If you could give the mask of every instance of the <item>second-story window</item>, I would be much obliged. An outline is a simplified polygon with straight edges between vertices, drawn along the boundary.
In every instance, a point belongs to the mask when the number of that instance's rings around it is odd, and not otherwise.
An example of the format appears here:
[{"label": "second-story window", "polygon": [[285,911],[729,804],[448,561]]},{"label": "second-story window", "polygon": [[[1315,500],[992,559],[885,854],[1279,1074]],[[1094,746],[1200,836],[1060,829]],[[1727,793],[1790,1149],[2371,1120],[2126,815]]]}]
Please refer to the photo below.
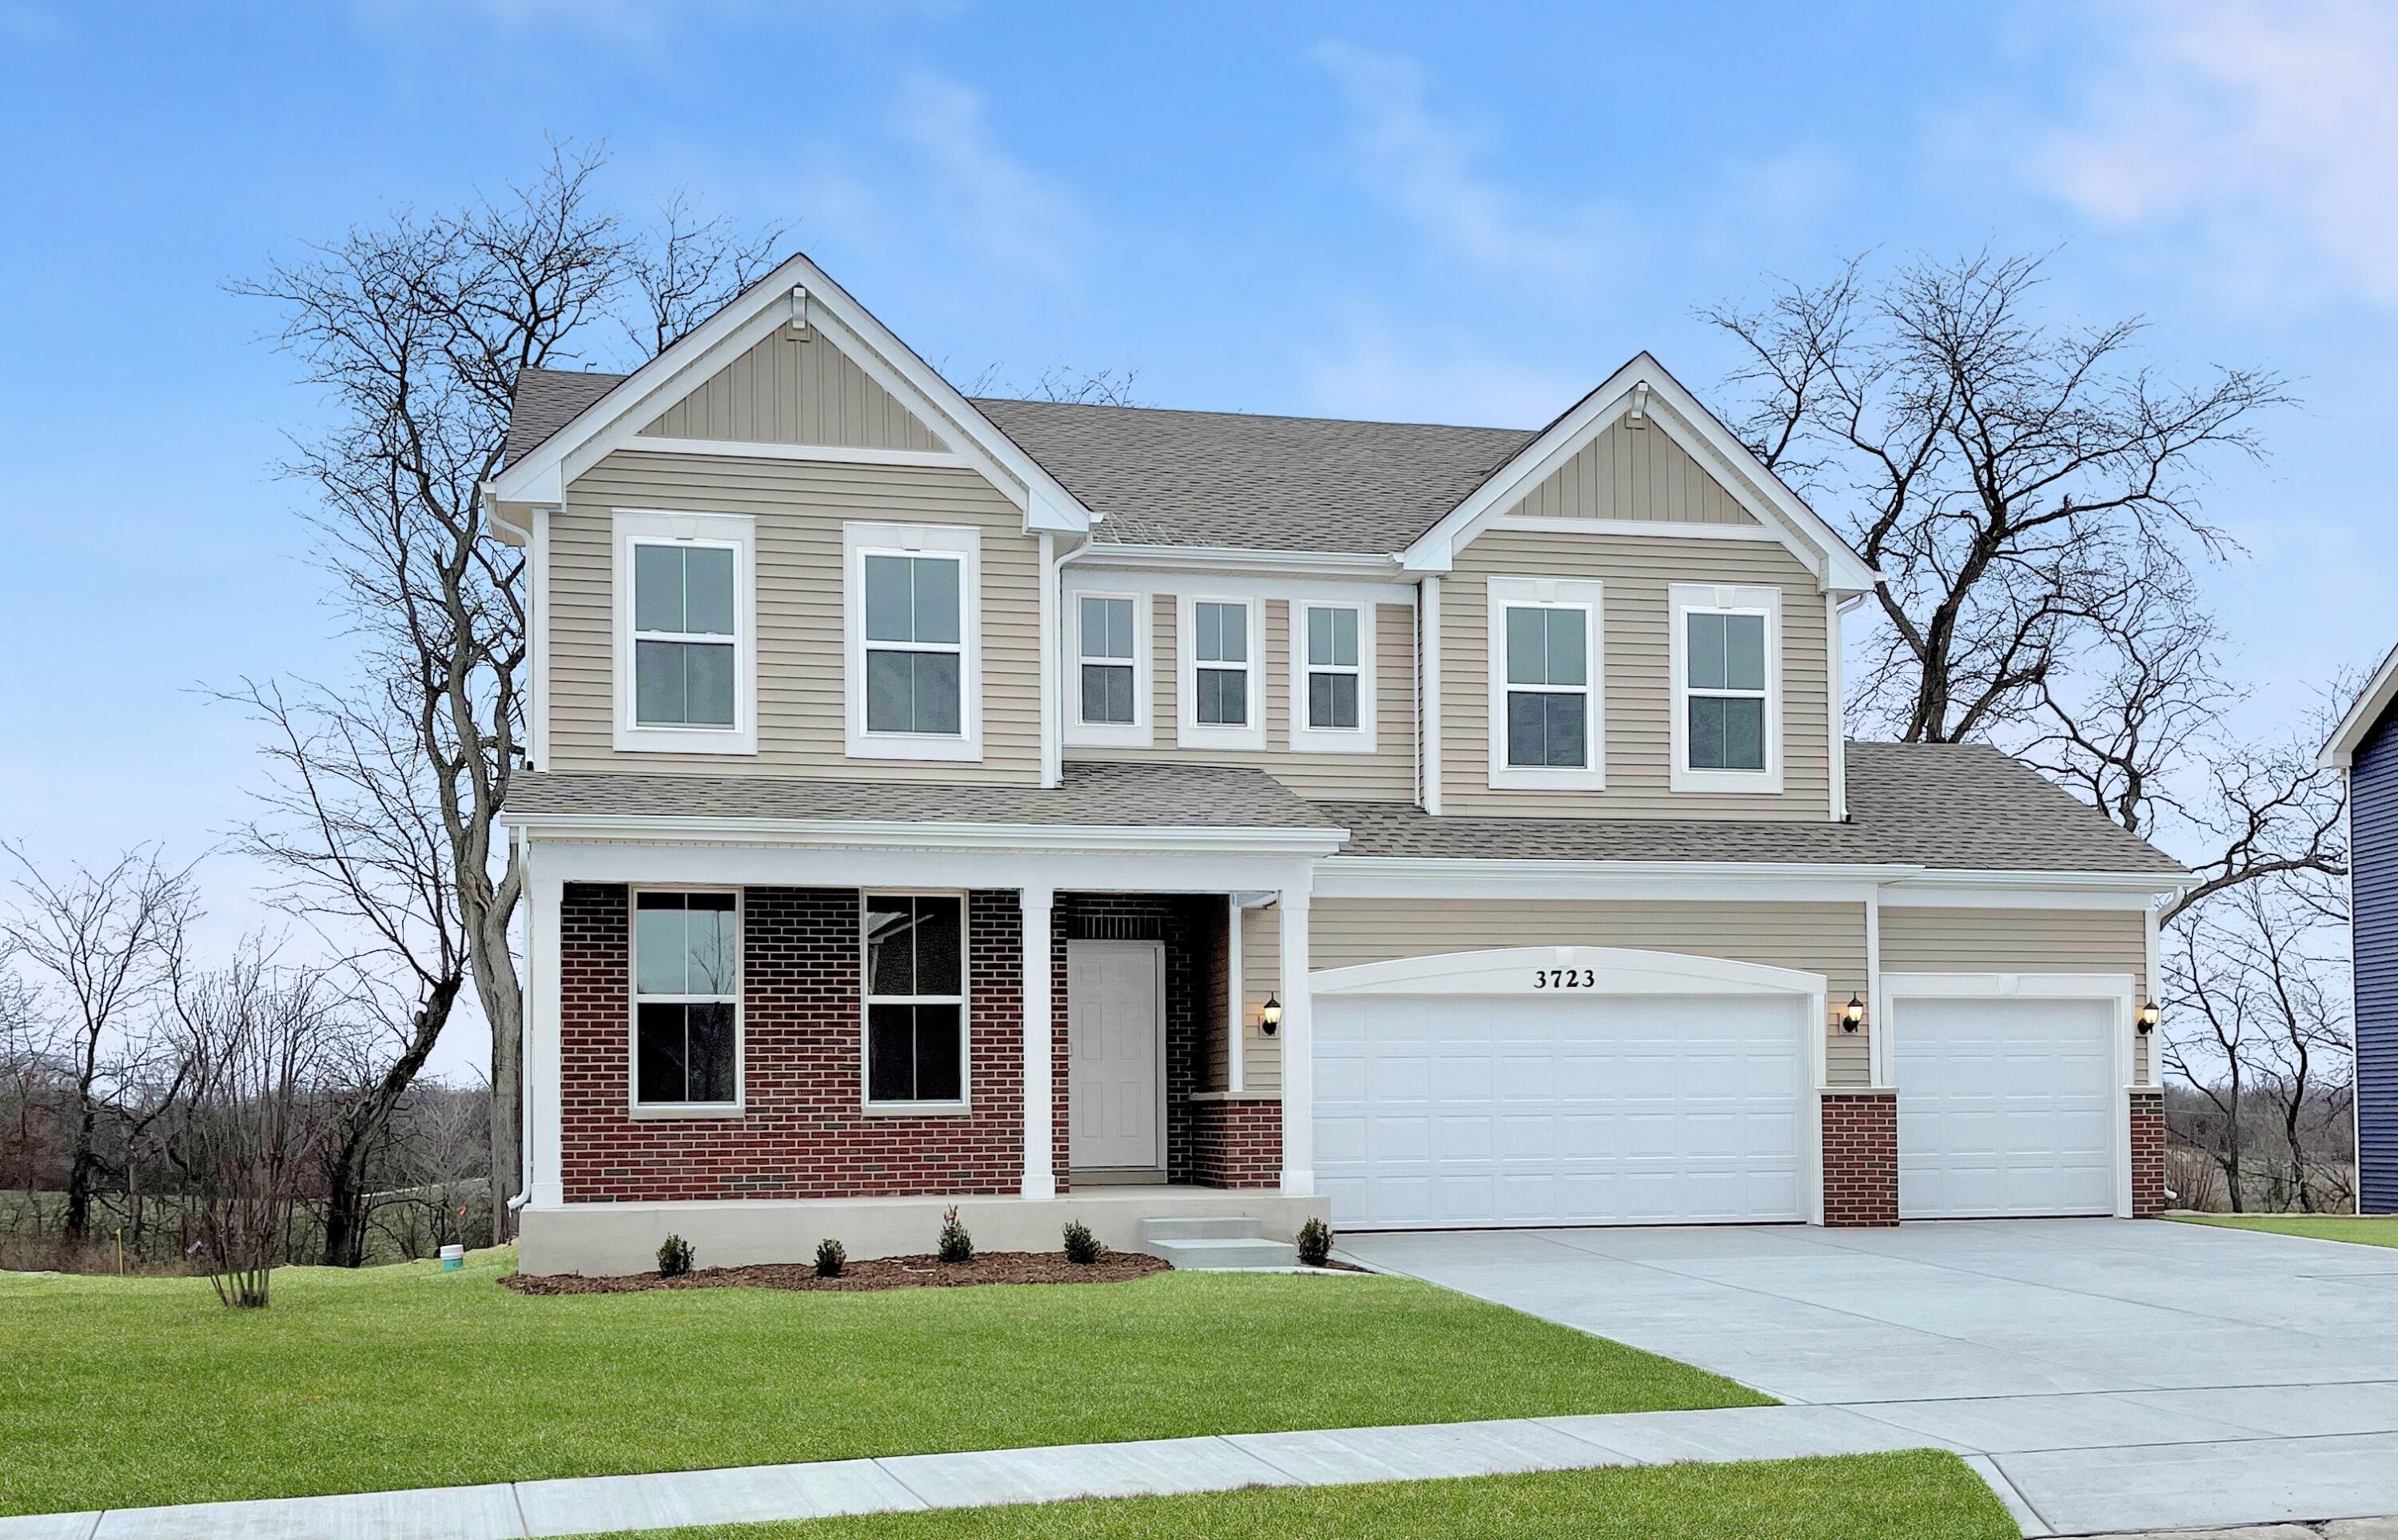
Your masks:
[{"label": "second-story window", "polygon": [[1299,753],[1370,753],[1376,747],[1376,682],[1377,609],[1373,604],[1290,600],[1290,662],[1291,673],[1289,747]]},{"label": "second-story window", "polygon": [[1355,730],[1360,722],[1360,664],[1358,610],[1349,607],[1306,606],[1306,690],[1308,727],[1314,730]]},{"label": "second-story window", "polygon": [[1194,719],[1201,725],[1242,727],[1249,721],[1251,688],[1246,603],[1198,600],[1193,605],[1195,692]]},{"label": "second-story window", "polygon": [[730,545],[690,542],[633,542],[635,721],[640,727],[693,727],[731,729],[735,724],[736,633],[735,549]]},{"label": "second-story window", "polygon": [[1079,599],[1081,719],[1084,724],[1128,726],[1136,722],[1136,690],[1135,599],[1129,596],[1082,596]]},{"label": "second-story window", "polygon": [[1491,783],[1494,787],[1597,789],[1604,785],[1600,625],[1602,589],[1597,582],[1494,579],[1489,582],[1490,665]]},{"label": "second-story window", "polygon": [[980,758],[979,529],[962,526],[906,526],[855,523],[844,525],[847,754],[857,758],[976,760]]},{"label": "second-story window", "polygon": [[1771,793],[1781,791],[1780,591],[1777,587],[1679,583],[1671,585],[1673,703],[1671,783],[1674,791]]}]

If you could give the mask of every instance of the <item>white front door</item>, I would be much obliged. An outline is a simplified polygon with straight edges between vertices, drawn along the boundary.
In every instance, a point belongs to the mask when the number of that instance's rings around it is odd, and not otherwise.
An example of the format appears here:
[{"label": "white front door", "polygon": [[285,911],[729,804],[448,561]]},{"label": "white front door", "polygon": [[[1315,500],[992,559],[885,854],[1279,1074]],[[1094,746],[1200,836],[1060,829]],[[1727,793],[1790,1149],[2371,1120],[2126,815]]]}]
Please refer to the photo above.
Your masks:
[{"label": "white front door", "polygon": [[1900,1214],[1906,1219],[2110,1214],[2116,1208],[2116,1006],[2107,999],[2006,998],[1902,998],[1894,1011]]},{"label": "white front door", "polygon": [[1153,942],[1074,941],[1068,946],[1068,1011],[1071,1167],[1076,1171],[1157,1170],[1164,1166],[1161,1112],[1163,1094],[1163,948]]}]

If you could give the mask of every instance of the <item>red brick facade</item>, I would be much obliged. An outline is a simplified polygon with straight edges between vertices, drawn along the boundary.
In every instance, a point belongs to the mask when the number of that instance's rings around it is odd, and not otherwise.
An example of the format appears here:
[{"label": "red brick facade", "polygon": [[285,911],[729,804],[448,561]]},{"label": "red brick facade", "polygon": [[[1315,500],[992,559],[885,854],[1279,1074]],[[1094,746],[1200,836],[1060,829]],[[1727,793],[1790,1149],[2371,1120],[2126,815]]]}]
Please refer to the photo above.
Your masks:
[{"label": "red brick facade", "polygon": [[1825,1224],[1828,1226],[1885,1226],[1898,1224],[1897,1117],[1894,1092],[1833,1092],[1822,1096],[1822,1132]]},{"label": "red brick facade", "polygon": [[1193,1141],[1192,1165],[1193,1181],[1202,1185],[1230,1188],[1273,1188],[1280,1184],[1283,1104],[1279,1099],[1246,1098],[1212,1098],[1190,1103]]},{"label": "red brick facade", "polygon": [[2162,1090],[2141,1089],[2130,1091],[2130,1133],[2133,1218],[2153,1218],[2167,1208],[2164,1098]]}]

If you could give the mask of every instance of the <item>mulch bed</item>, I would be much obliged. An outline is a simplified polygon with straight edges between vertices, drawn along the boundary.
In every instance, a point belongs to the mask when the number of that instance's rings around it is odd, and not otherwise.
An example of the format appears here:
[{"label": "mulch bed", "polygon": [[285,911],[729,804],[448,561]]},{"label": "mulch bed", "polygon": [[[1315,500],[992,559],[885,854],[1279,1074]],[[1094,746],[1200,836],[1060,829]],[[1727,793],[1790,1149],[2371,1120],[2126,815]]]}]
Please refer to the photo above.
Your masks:
[{"label": "mulch bed", "polygon": [[666,1279],[654,1272],[617,1277],[511,1275],[501,1280],[504,1286],[523,1294],[548,1295],[616,1293],[644,1291],[737,1287],[836,1292],[862,1292],[905,1288],[1005,1284],[1091,1283],[1125,1281],[1169,1270],[1170,1264],[1151,1255],[1110,1251],[1095,1263],[1081,1265],[1068,1261],[1062,1253],[981,1252],[966,1263],[948,1264],[929,1255],[850,1262],[838,1279],[817,1278],[812,1264],[787,1264],[697,1269],[686,1275]]}]

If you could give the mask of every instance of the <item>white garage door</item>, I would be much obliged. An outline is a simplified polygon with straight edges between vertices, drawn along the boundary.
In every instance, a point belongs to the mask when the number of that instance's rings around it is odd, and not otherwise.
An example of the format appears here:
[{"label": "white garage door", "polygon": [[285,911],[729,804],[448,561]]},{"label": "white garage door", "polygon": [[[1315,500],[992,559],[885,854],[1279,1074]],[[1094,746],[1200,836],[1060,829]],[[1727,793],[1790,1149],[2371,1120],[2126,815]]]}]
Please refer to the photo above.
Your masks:
[{"label": "white garage door", "polygon": [[2033,1216],[2112,1213],[2115,1200],[2114,1005],[2103,1000],[2016,999],[1899,1000],[1894,1008],[1901,1214],[1903,1218]]},{"label": "white garage door", "polygon": [[1796,1220],[1802,1217],[1798,1112],[1807,1078],[1799,1001],[1788,996],[1318,995],[1314,1030],[1316,1175],[1339,1225],[1375,1226]]}]

